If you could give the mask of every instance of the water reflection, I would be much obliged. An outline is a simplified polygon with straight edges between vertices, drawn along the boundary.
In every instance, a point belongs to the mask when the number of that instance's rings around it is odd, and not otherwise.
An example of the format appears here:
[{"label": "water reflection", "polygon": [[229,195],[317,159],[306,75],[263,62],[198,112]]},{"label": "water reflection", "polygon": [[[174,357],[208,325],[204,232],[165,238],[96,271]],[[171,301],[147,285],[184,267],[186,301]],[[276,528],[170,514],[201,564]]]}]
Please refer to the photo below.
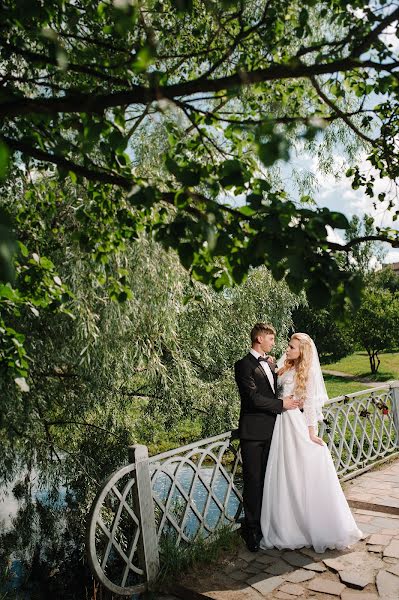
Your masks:
[{"label": "water reflection", "polygon": [[0,597],[9,600],[39,600],[59,598],[74,600],[92,597],[86,593],[91,585],[92,579],[83,559],[83,546],[84,526],[83,511],[76,498],[76,492],[61,485],[47,489],[40,488],[36,474],[31,473],[29,477],[25,475],[0,490]]},{"label": "water reflection", "polygon": [[[7,600],[39,600],[61,598],[67,600],[90,600],[93,596],[93,579],[86,563],[84,540],[87,513],[93,496],[93,490],[80,478],[75,485],[53,487],[49,490],[38,486],[39,477],[15,479],[7,488],[0,489],[0,599],[4,593]],[[202,526],[199,515],[203,515],[206,524],[211,530],[226,520],[217,504],[225,502],[229,489],[228,481],[221,472],[214,474],[214,469],[205,467],[200,470],[200,476],[189,466],[183,466],[177,473],[177,485],[173,483],[174,470],[170,474],[160,471],[154,483],[154,493],[158,526],[163,513],[159,506],[169,505],[177,522],[187,537],[194,538]],[[231,519],[235,516],[239,507],[239,501],[234,492],[229,494],[226,512]],[[188,506],[185,497],[189,493],[193,499],[192,506]],[[164,534],[176,531],[166,523]],[[211,484],[215,500],[210,496],[208,488]]]},{"label": "water reflection", "polygon": [[[201,532],[205,537],[210,534],[207,528],[211,530],[224,523],[229,523],[237,514],[240,504],[239,498],[233,489],[229,488],[229,481],[223,472],[210,467],[204,467],[200,469],[199,474],[189,465],[180,466],[172,465],[171,470],[162,470],[154,475],[153,484],[153,489],[156,506],[157,527],[162,526],[162,534],[177,533],[176,525],[183,530],[187,537],[194,538],[201,528],[201,517],[206,527]],[[162,524],[162,519],[165,512],[172,514],[172,519]],[[186,495],[192,497],[191,506],[187,507]]]}]

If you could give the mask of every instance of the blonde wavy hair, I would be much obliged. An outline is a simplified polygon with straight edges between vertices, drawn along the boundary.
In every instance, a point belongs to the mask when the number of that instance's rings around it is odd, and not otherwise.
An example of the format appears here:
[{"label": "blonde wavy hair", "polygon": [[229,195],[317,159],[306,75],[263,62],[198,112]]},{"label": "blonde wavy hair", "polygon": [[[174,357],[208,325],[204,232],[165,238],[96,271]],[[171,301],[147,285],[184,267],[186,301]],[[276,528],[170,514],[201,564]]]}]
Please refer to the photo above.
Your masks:
[{"label": "blonde wavy hair", "polygon": [[311,339],[306,333],[296,333],[291,336],[290,341],[295,339],[299,341],[299,350],[300,354],[298,358],[294,360],[285,360],[284,364],[278,372],[279,376],[291,368],[295,368],[296,372],[295,377],[295,387],[294,392],[296,397],[303,400],[305,399],[307,383],[311,365],[313,352],[311,343]]}]

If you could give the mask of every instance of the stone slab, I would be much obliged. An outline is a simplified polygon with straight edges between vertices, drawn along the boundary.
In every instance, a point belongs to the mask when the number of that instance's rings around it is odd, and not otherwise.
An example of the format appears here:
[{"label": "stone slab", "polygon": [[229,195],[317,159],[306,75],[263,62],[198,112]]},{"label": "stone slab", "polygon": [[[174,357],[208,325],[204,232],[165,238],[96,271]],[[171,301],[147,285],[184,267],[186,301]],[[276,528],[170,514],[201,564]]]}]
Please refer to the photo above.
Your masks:
[{"label": "stone slab", "polygon": [[336,596],[340,596],[342,592],[346,589],[346,586],[340,582],[322,578],[318,577],[309,582],[308,589],[317,592],[319,592]]},{"label": "stone slab", "polygon": [[397,564],[393,564],[390,566],[386,566],[385,570],[399,577],[399,563],[395,563]]},{"label": "stone slab", "polygon": [[341,600],[379,600],[379,598],[377,594],[372,592],[358,591],[352,590],[346,589],[348,590],[344,590],[341,594]]},{"label": "stone slab", "polygon": [[384,567],[383,561],[378,557],[366,551],[361,551],[357,552],[353,552],[331,559],[323,559],[324,564],[335,572],[343,570],[354,570],[359,569],[363,570],[376,569],[380,569]]},{"label": "stone slab", "polygon": [[[391,564],[389,565],[396,564],[398,562],[396,558],[390,557],[384,557],[383,559],[384,563]],[[383,567],[386,568],[386,566]]]},{"label": "stone slab", "polygon": [[392,539],[392,535],[377,534],[372,534],[368,540],[367,541],[367,545],[378,545],[387,546],[391,540]]},{"label": "stone slab", "polygon": [[323,562],[315,562],[306,565],[305,564],[303,568],[314,572],[323,572],[327,570],[325,564],[324,566]]},{"label": "stone slab", "polygon": [[390,557],[399,559],[399,540],[395,539],[390,542],[390,543],[385,549],[383,555],[385,557]]},{"label": "stone slab", "polygon": [[280,558],[268,555],[258,554],[258,555],[255,562],[258,563],[260,563],[264,565],[268,565],[278,561],[279,559]]},{"label": "stone slab", "polygon": [[255,563],[250,563],[242,570],[245,570],[246,573],[252,574],[256,574],[263,570],[263,565],[258,565]]},{"label": "stone slab", "polygon": [[284,592],[282,592],[279,590],[273,594],[273,598],[275,598],[281,600],[293,600],[293,596]]},{"label": "stone slab", "polygon": [[[207,599],[216,600],[262,600],[262,596],[258,592],[252,588],[242,588],[238,589],[231,589],[227,590],[223,589],[218,589],[204,592],[202,591],[200,592],[201,596],[195,595],[194,598],[202,597]],[[190,597],[186,590],[185,593],[178,597]]]},{"label": "stone slab", "polygon": [[284,577],[287,582],[296,583],[301,583],[305,581],[307,581],[311,579],[315,576],[315,572],[313,571],[302,569],[298,569],[290,573]]},{"label": "stone slab", "polygon": [[291,595],[292,596],[303,596],[305,589],[301,586],[297,584],[293,583],[288,583],[286,584],[285,584],[280,587],[280,591]]},{"label": "stone slab", "polygon": [[240,570],[237,570],[230,573],[229,572],[229,577],[230,577],[236,581],[245,581],[248,577],[248,573],[244,571]]},{"label": "stone slab", "polygon": [[339,571],[339,576],[342,583],[351,588],[358,589],[363,589],[370,583],[374,583],[375,579],[374,570],[358,570],[345,570]]},{"label": "stone slab", "polygon": [[384,517],[378,516],[373,519],[372,524],[373,525],[377,527],[378,527],[378,532],[382,529],[388,528],[392,528],[397,525],[397,521],[396,521],[391,517],[393,516],[388,517]]},{"label": "stone slab", "polygon": [[378,572],[376,579],[376,584],[379,595],[386,600],[397,600],[399,597],[399,577],[395,575],[384,570]]},{"label": "stone slab", "polygon": [[275,548],[271,548],[273,549],[269,549],[263,550],[262,548],[262,553],[266,554],[270,556],[277,557],[281,557],[282,553],[283,552]]},{"label": "stone slab", "polygon": [[367,523],[371,521],[372,517],[373,516],[360,514],[355,514],[354,517],[357,523]]},{"label": "stone slab", "polygon": [[272,575],[281,575],[292,572],[295,569],[290,565],[281,560],[276,562],[275,562],[270,565],[266,566],[264,570],[268,573]]},{"label": "stone slab", "polygon": [[255,560],[257,557],[257,553],[255,552],[250,552],[248,549],[244,548],[240,550],[238,554],[238,558],[243,560],[247,562],[251,562]]},{"label": "stone slab", "polygon": [[265,596],[271,592],[284,583],[284,578],[277,576],[271,577],[258,582],[252,584],[252,587],[263,595]]},{"label": "stone slab", "polygon": [[317,553],[314,549],[305,547],[301,549],[301,554],[311,557],[314,562],[318,562],[323,560],[325,558],[332,558],[336,557],[341,554],[341,552],[333,550],[327,550],[326,552],[322,553]]},{"label": "stone slab", "polygon": [[234,560],[229,562],[229,564],[224,568],[224,572],[228,574],[234,572],[234,571],[243,570],[248,566],[247,562],[241,559],[236,559]]},{"label": "stone slab", "polygon": [[252,586],[257,583],[271,578],[271,576],[263,572],[262,572],[246,579],[246,583],[250,586]]},{"label": "stone slab", "polygon": [[399,535],[399,529],[391,528],[393,529],[383,529],[381,530],[381,534],[389,534],[394,536]]},{"label": "stone slab", "polygon": [[303,555],[298,552],[291,551],[289,552],[285,552],[282,557],[283,559],[291,565],[297,567],[302,567],[308,564],[312,559]]}]

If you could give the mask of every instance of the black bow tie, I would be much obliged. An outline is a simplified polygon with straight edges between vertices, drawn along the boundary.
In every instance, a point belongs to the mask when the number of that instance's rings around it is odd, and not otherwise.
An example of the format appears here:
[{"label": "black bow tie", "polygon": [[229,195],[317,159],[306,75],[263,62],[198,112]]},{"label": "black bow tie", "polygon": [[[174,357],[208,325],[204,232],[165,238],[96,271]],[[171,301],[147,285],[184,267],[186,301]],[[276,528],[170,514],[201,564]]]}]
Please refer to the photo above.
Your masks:
[{"label": "black bow tie", "polygon": [[268,362],[268,359],[265,357],[259,356],[258,359],[259,362],[265,361],[263,362]]}]

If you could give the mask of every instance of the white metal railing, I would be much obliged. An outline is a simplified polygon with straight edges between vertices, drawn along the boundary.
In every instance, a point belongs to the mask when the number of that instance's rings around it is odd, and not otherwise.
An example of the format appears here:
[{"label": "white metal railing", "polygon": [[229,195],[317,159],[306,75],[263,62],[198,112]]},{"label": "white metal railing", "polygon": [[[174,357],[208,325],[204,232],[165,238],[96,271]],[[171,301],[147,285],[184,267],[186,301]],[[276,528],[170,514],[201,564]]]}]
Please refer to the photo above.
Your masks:
[{"label": "white metal railing", "polygon": [[[113,473],[100,487],[89,513],[86,544],[89,563],[95,576],[105,588],[116,594],[128,596],[151,587],[159,571],[159,547],[164,537],[172,537],[176,544],[188,544],[200,535],[207,536],[223,524],[235,526],[242,509],[239,447],[231,431],[148,458],[147,448],[139,444],[128,449],[130,464]],[[338,475],[343,481],[399,453],[399,381],[329,400],[323,410],[325,418],[319,432],[326,442],[332,455]]]},{"label": "white metal railing", "polygon": [[236,482],[237,469],[240,463],[240,455],[231,444],[232,433],[229,432],[158,455],[149,459],[157,528],[157,537],[160,542],[164,536],[172,536],[177,543],[190,541],[199,535],[207,536],[222,524],[235,524],[241,511],[242,497]]},{"label": "white metal railing", "polygon": [[328,401],[323,409],[324,420],[320,428],[320,436],[324,438],[332,455],[338,476],[344,481],[377,464],[398,451],[399,440],[398,436],[399,428],[398,412],[399,408],[399,382],[394,382],[388,386],[383,385],[351,394],[334,398]]}]

